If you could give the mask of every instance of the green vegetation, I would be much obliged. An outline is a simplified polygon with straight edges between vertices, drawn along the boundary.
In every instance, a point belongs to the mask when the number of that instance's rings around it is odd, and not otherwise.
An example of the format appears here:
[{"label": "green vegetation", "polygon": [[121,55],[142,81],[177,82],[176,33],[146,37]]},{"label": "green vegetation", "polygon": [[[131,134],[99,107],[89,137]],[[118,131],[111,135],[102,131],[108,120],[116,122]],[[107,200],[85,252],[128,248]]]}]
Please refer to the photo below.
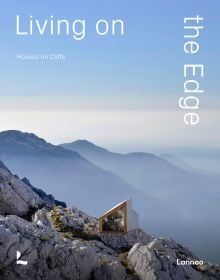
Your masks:
[{"label": "green vegetation", "polygon": [[68,239],[73,238],[73,236],[71,232],[64,232],[63,234],[62,232],[61,239],[70,238]]},{"label": "green vegetation", "polygon": [[121,264],[125,267],[126,271],[127,274],[130,275],[134,275],[135,273],[133,268],[132,267],[129,263],[128,256],[128,252],[122,252],[124,253],[119,253],[119,260]]},{"label": "green vegetation", "polygon": [[[85,240],[96,240],[100,241],[100,240],[99,236],[90,232],[85,232],[81,229],[77,229],[67,225],[64,225],[61,220],[61,216],[59,206],[58,207],[54,207],[54,208],[51,212],[51,220],[53,224],[54,227],[57,231],[62,233],[62,238],[73,238]],[[61,210],[67,213],[68,213],[68,209],[63,209]]]},{"label": "green vegetation", "polygon": [[101,257],[100,260],[101,265],[108,265],[113,262],[112,261],[111,259],[104,258],[106,257]]},{"label": "green vegetation", "polygon": [[187,258],[187,256],[181,252],[177,250],[175,250],[176,255],[177,259],[184,260],[188,259]]},{"label": "green vegetation", "polygon": [[154,250],[156,254],[158,254],[160,256],[166,256],[167,254],[162,250]]},{"label": "green vegetation", "polygon": [[201,271],[206,271],[206,270],[215,268],[216,267],[212,264],[208,263],[203,263],[205,264],[199,265],[198,264],[197,269]]},{"label": "green vegetation", "polygon": [[62,232],[67,232],[69,231],[69,227],[65,225],[61,222],[61,216],[59,212],[59,208],[58,207],[54,207],[54,208],[51,212],[51,219],[54,227],[57,231]]}]

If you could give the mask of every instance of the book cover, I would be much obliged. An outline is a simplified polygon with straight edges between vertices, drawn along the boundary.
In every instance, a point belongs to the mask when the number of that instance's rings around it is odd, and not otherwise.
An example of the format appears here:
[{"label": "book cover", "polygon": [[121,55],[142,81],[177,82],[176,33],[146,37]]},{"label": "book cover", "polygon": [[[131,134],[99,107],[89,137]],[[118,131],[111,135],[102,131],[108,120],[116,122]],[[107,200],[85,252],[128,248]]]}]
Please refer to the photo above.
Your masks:
[{"label": "book cover", "polygon": [[159,280],[199,279],[204,280],[220,279],[220,189],[219,76],[219,13],[220,3],[216,0],[210,2],[197,0],[185,1],[140,0],[136,1],[74,1],[41,1],[9,0],[0,2],[0,58],[1,62],[0,109],[0,280],[73,280],[77,279],[116,280],[130,279]]}]

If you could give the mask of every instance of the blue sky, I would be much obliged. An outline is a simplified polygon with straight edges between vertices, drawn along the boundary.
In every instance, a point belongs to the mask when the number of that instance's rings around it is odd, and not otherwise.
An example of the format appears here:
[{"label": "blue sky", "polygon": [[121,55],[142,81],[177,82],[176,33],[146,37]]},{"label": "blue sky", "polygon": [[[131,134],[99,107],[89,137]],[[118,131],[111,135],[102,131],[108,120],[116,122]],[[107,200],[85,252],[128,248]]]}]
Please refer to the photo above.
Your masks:
[{"label": "blue sky", "polygon": [[[5,117],[12,110],[28,106],[30,110],[43,110],[49,112],[53,110],[63,111],[86,110],[115,110],[156,111],[158,120],[156,129],[160,130],[163,111],[178,111],[177,104],[179,97],[183,95],[183,63],[203,63],[205,67],[205,78],[202,84],[206,93],[200,97],[202,110],[207,111],[213,110],[217,112],[220,102],[218,91],[220,87],[219,72],[219,25],[219,12],[220,4],[219,0],[207,1],[192,0],[148,1],[144,0],[136,1],[75,1],[71,0],[57,1],[14,1],[1,1],[0,8],[0,30],[1,50],[0,57],[2,66],[0,70],[2,107],[5,112]],[[41,21],[53,14],[55,18],[72,20],[77,19],[85,19],[87,24],[86,40],[76,41],[71,37],[43,36],[19,37],[15,36],[15,17],[18,13],[21,17],[24,27],[30,14]],[[206,28],[201,34],[199,41],[201,48],[199,54],[195,56],[187,56],[183,51],[184,38],[183,21],[184,16],[194,16],[199,14],[205,18],[204,24]],[[100,37],[95,32],[94,27],[97,20],[103,18],[109,20],[119,18],[125,21],[125,35]],[[62,53],[68,58],[64,62],[58,61],[41,62],[27,61],[16,61],[16,53],[27,54]],[[206,134],[209,126],[214,124],[210,117],[208,124],[206,119],[201,126],[198,135]],[[27,129],[32,125],[24,126],[21,117],[21,125],[17,122],[10,122],[9,127]],[[98,135],[84,135],[100,142],[102,130],[97,125]],[[45,128],[41,132],[39,123],[37,127],[32,126],[33,131],[44,134]],[[180,119],[173,127],[185,130]],[[188,139],[194,138],[194,132],[187,131]],[[215,145],[209,137],[203,144]],[[50,141],[59,141],[54,134]],[[167,127],[168,132],[172,134],[172,127]],[[181,141],[177,138],[174,142],[181,145]],[[76,136],[83,138],[83,131]],[[68,139],[75,136],[66,134]],[[219,135],[215,135],[215,140],[219,139]],[[141,141],[146,141],[145,135]],[[128,130],[125,134],[130,135]],[[118,129],[113,133],[117,134]]]}]

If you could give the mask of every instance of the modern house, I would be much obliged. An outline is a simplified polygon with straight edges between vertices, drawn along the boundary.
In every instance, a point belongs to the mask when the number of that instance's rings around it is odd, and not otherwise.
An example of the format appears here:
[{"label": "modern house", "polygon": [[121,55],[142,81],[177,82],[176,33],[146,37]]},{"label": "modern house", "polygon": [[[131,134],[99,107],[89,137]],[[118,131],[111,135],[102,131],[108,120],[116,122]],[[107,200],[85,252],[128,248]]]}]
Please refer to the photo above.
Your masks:
[{"label": "modern house", "polygon": [[139,220],[138,215],[132,208],[132,200],[130,199],[122,202],[115,206],[104,214],[99,218],[99,229],[101,233],[126,233],[131,230],[139,227]]}]

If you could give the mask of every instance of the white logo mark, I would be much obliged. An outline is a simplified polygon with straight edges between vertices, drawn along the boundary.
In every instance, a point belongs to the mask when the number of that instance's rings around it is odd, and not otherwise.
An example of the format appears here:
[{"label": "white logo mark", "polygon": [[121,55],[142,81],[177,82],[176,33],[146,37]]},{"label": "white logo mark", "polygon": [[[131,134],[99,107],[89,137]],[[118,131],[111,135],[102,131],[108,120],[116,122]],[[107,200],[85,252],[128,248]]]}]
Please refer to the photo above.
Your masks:
[{"label": "white logo mark", "polygon": [[20,251],[18,251],[16,252],[16,256],[17,262],[15,263],[22,265],[27,265],[28,263],[28,261],[20,260],[21,255]]}]

